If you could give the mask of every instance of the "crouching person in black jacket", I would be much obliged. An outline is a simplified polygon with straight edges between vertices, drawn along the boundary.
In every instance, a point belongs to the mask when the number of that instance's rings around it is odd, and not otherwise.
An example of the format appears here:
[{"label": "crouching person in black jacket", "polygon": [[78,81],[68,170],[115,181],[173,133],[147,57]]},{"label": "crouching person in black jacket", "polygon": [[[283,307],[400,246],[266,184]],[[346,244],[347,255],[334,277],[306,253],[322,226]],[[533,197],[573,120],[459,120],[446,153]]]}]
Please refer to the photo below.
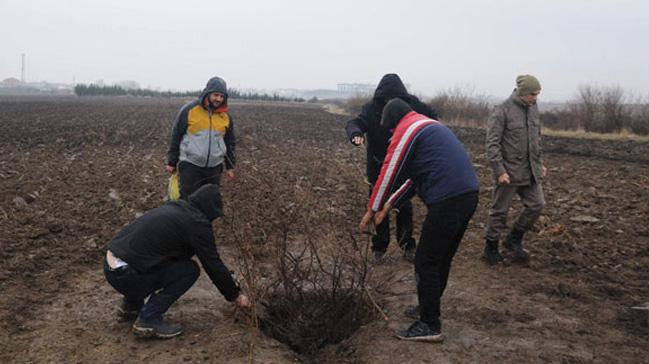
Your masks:
[{"label": "crouching person in black jacket", "polygon": [[124,297],[118,312],[124,319],[137,319],[133,325],[134,334],[141,337],[170,338],[182,333],[182,326],[164,321],[163,315],[175,301],[179,299],[196,281],[200,272],[198,265],[192,258],[196,254],[207,274],[225,299],[245,309],[250,306],[249,298],[243,294],[217,252],[212,227],[212,221],[223,215],[221,197],[218,185],[211,184],[203,186],[191,195],[186,201],[182,200],[169,202],[146,213],[124,228],[108,243],[104,269],[107,281]]}]

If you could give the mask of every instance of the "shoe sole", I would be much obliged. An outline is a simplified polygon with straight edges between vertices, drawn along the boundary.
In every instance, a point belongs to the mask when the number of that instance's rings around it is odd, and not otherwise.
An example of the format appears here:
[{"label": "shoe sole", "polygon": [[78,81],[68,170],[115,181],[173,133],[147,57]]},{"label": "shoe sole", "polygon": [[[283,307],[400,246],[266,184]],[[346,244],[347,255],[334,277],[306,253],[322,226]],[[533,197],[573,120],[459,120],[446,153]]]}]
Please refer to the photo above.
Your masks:
[{"label": "shoe sole", "polygon": [[408,341],[425,342],[436,343],[440,343],[444,341],[444,337],[443,334],[433,335],[421,336],[413,337],[401,336],[397,334],[395,334],[396,337],[401,340]]},{"label": "shoe sole", "polygon": [[175,333],[169,334],[158,333],[152,328],[145,328],[141,327],[133,326],[132,331],[136,337],[148,339],[152,338],[165,339],[169,339],[179,335],[182,333],[182,329]]}]

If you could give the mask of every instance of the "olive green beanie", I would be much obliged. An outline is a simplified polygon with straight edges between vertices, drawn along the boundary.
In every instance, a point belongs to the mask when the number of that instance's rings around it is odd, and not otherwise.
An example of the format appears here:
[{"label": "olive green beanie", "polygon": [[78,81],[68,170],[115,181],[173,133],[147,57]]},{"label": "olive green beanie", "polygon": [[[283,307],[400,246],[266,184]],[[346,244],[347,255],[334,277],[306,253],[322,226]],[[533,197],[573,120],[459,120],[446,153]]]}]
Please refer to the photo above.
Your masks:
[{"label": "olive green beanie", "polygon": [[538,80],[534,76],[530,75],[519,75],[516,79],[516,92],[518,96],[524,96],[532,94],[533,92],[537,92],[541,90],[541,86]]}]

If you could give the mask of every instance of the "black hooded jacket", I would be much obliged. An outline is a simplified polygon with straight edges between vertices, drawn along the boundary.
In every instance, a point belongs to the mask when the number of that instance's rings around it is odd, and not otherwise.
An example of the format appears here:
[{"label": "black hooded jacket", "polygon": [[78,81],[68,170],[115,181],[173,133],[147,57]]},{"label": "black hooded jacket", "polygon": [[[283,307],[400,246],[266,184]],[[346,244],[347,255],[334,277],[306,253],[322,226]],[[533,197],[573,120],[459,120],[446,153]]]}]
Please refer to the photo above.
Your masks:
[{"label": "black hooded jacket", "polygon": [[363,106],[361,113],[355,118],[347,121],[346,128],[347,137],[351,140],[357,136],[365,136],[367,147],[367,176],[370,183],[374,183],[378,177],[383,160],[385,156],[391,135],[389,130],[381,126],[381,118],[383,109],[387,102],[394,98],[398,98],[404,101],[410,105],[414,111],[437,120],[437,113],[429,106],[419,100],[416,96],[408,94],[405,86],[397,74],[386,74],[379,83],[376,89],[372,100]]},{"label": "black hooded jacket", "polygon": [[222,202],[218,186],[213,184],[203,186],[189,196],[188,201],[181,200],[169,202],[146,213],[124,228],[109,242],[107,247],[111,252],[138,272],[145,273],[168,261],[176,259],[190,259],[195,255],[214,284],[228,301],[234,301],[239,294],[239,288],[233,279],[229,270],[222,261],[217,251],[211,222],[222,215]]}]

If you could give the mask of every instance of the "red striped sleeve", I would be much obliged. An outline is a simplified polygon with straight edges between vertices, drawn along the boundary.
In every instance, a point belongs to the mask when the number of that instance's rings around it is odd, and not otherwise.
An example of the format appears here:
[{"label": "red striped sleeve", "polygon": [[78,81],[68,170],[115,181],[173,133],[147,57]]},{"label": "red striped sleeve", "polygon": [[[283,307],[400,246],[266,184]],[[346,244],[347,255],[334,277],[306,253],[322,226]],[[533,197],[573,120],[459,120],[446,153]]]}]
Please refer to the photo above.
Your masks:
[{"label": "red striped sleeve", "polygon": [[411,112],[406,114],[395,130],[388,148],[386,156],[383,162],[380,174],[374,186],[373,191],[368,206],[372,211],[379,211],[382,207],[390,192],[397,178],[397,173],[404,162],[408,151],[413,141],[420,130],[426,126],[438,122],[424,116],[415,112]]}]

